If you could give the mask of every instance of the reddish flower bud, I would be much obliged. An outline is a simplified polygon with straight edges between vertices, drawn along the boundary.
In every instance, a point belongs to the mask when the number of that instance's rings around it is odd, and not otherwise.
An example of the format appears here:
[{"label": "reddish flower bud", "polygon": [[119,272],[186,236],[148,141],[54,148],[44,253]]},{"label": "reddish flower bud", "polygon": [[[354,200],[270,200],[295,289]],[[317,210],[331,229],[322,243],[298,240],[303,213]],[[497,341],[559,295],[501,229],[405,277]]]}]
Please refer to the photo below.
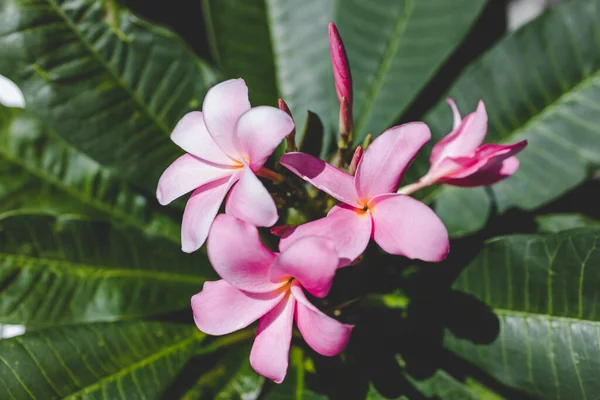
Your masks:
[{"label": "reddish flower bud", "polygon": [[[295,143],[295,138],[296,130],[294,125],[294,128],[286,138],[286,152],[292,152],[297,151]],[[293,119],[292,113],[291,112],[288,106],[283,99],[278,99],[278,105],[279,109],[287,113]]]},{"label": "reddish flower bud", "polygon": [[345,49],[338,31],[334,23],[332,21],[329,25],[329,39],[333,70],[336,90],[338,99],[341,103],[343,98],[345,97],[351,109],[353,99],[352,92],[352,78],[349,64]]},{"label": "reddish flower bud", "polygon": [[348,171],[351,175],[354,175],[357,169],[358,165],[359,162],[362,157],[363,153],[363,147],[359,145],[356,149],[352,158]]},{"label": "reddish flower bud", "polygon": [[283,225],[278,225],[271,228],[270,230],[271,234],[275,235],[276,236],[283,236],[291,229],[295,227],[293,225],[285,224],[281,224]]}]

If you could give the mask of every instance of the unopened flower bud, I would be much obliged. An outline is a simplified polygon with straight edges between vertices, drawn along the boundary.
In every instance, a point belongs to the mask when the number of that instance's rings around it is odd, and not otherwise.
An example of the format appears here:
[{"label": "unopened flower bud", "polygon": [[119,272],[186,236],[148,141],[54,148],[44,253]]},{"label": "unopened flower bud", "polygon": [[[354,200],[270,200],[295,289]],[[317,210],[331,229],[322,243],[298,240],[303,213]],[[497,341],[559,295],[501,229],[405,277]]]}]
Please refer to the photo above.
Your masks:
[{"label": "unopened flower bud", "polygon": [[291,229],[295,227],[293,225],[285,224],[281,224],[283,225],[278,225],[271,228],[270,230],[271,234],[275,235],[276,236],[283,236]]},{"label": "unopened flower bud", "polygon": [[[293,152],[297,151],[295,141],[295,137],[296,131],[295,126],[294,128],[290,134],[286,137],[286,152]],[[279,109],[287,113],[293,119],[292,113],[291,112],[288,106],[283,99],[278,99],[278,103]]]},{"label": "unopened flower bud", "polygon": [[359,145],[356,149],[355,151],[348,170],[349,174],[354,175],[357,169],[358,165],[359,162],[362,157],[363,153],[363,147]]},{"label": "unopened flower bud", "polygon": [[334,23],[332,21],[329,25],[329,40],[335,85],[338,99],[341,103],[343,98],[345,97],[351,109],[353,99],[352,92],[352,78],[348,60],[345,49],[338,31]]}]

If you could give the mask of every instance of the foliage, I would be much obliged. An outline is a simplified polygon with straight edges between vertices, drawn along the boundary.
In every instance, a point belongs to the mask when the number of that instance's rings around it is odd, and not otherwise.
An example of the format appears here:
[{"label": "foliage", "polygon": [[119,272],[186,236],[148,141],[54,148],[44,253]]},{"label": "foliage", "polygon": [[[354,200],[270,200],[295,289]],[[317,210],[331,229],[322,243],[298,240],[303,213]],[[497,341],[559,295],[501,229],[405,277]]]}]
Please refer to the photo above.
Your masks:
[{"label": "foliage", "polygon": [[[0,341],[0,399],[106,398],[227,399],[418,398],[463,399],[590,399],[600,392],[597,376],[600,369],[599,318],[600,214],[563,208],[559,200],[593,181],[593,172],[600,164],[600,0],[567,0],[499,42],[465,69],[447,91],[465,114],[484,98],[490,120],[487,141],[506,144],[526,137],[530,146],[519,156],[521,167],[513,177],[490,187],[472,189],[442,186],[416,193],[420,199],[432,204],[454,238],[449,259],[440,264],[425,264],[385,255],[374,245],[366,250],[365,261],[339,271],[333,291],[320,305],[333,316],[358,326],[344,355],[325,359],[294,338],[287,381],[278,386],[255,374],[247,361],[253,328],[222,338],[206,337],[193,326],[189,298],[215,277],[203,249],[191,255],[180,252],[181,203],[160,208],[154,196],[159,175],[182,152],[168,138],[177,121],[189,110],[199,109],[209,87],[226,78],[243,77],[250,87],[251,103],[275,105],[278,97],[285,99],[292,111],[303,150],[327,155],[336,139],[338,103],[335,95],[327,38],[327,23],[335,20],[346,46],[354,78],[355,143],[362,143],[367,133],[376,136],[405,116],[410,107],[448,63],[487,5],[484,0],[203,0],[205,33],[212,52],[202,60],[178,34],[139,17],[114,0],[1,0],[0,5],[0,73],[14,80],[23,91],[27,109],[0,108],[0,323],[26,325],[26,335]],[[433,107],[421,116],[432,130],[432,145],[451,130],[451,114],[441,95],[425,99]],[[406,179],[416,181],[429,167],[427,150],[413,162]],[[301,217],[289,214],[286,223]]]}]

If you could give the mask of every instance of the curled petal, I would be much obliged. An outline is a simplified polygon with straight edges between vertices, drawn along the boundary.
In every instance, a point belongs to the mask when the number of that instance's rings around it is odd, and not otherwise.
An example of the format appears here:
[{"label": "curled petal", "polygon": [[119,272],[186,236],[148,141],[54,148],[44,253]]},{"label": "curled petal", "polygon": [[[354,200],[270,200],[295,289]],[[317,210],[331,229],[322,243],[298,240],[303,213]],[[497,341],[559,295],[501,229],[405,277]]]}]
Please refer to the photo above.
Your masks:
[{"label": "curled petal", "polygon": [[275,258],[274,254],[262,244],[256,227],[248,223],[229,215],[221,214],[213,222],[207,244],[208,257],[213,267],[219,276],[238,289],[254,293],[262,293],[275,290],[282,285],[273,283],[269,280],[269,268]]},{"label": "curled petal", "polygon": [[348,342],[354,325],[344,324],[326,315],[320,311],[312,304],[308,300],[305,296],[300,285],[296,282],[292,283],[291,291],[297,302],[296,311],[296,321],[299,329],[304,339],[310,347],[318,353],[325,356],[333,356],[339,354],[346,346]]},{"label": "curled petal", "polygon": [[241,291],[223,280],[212,282],[205,282],[203,290],[192,297],[191,304],[195,322],[199,330],[210,335],[224,335],[244,328],[260,318],[279,304],[286,295],[286,290],[281,290],[259,294],[254,294]]},{"label": "curled petal", "polygon": [[295,304],[296,302],[293,296],[288,294],[286,298],[262,318],[260,320],[256,337],[250,355],[250,364],[256,372],[272,380],[277,383],[281,383],[286,376],[288,365],[289,351],[291,342]]},{"label": "curled petal", "polygon": [[221,149],[226,154],[231,158],[238,159],[238,155],[234,141],[236,125],[240,117],[251,108],[248,96],[248,89],[243,79],[232,79],[220,83],[211,88],[206,95],[202,106],[204,119],[209,133],[215,142]]},{"label": "curled petal", "polygon": [[226,205],[226,213],[261,227],[269,227],[275,224],[278,218],[278,214],[275,202],[265,187],[255,175],[249,167],[244,167],[240,180],[237,185],[233,188],[228,198]]},{"label": "curled petal", "polygon": [[171,135],[171,140],[185,151],[197,157],[210,162],[227,166],[232,166],[237,164],[221,150],[210,135],[206,127],[202,112],[194,111],[187,114],[178,122]]},{"label": "curled petal", "polygon": [[333,278],[338,265],[338,257],[335,248],[335,243],[329,239],[322,237],[312,237],[308,236],[299,239],[291,244],[288,248],[278,255],[270,270],[270,277],[273,282],[280,282],[291,277],[297,279],[303,286],[308,291],[316,297],[325,297],[331,288]]},{"label": "curled petal", "polygon": [[452,111],[453,115],[453,131],[457,129],[460,125],[462,121],[462,118],[460,113],[456,104],[452,98],[447,98],[446,101],[450,107]]},{"label": "curled petal", "polygon": [[356,192],[352,175],[340,170],[321,160],[311,155],[299,152],[284,154],[280,159],[280,164],[314,186],[342,202],[355,207],[361,207]]},{"label": "curled petal", "polygon": [[348,206],[342,205],[334,207],[328,216],[299,226],[288,231],[280,241],[279,247],[281,252],[286,251],[295,241],[307,236],[325,237],[333,241],[335,244],[339,259],[339,267],[347,266],[364,252],[369,242],[372,228],[372,221],[369,213]]},{"label": "curled petal", "polygon": [[476,111],[468,115],[461,121],[460,125],[449,134],[441,140],[433,147],[429,162],[434,165],[440,162],[445,158],[452,157],[470,156],[473,151],[482,143],[486,135],[488,118],[484,104],[481,100]]},{"label": "curled petal", "polygon": [[387,130],[371,143],[360,160],[355,177],[356,190],[361,201],[366,202],[371,198],[379,194],[395,192],[406,169],[422,147],[431,137],[430,131],[426,124],[419,122],[414,122],[394,127]]},{"label": "curled petal", "polygon": [[251,167],[255,171],[262,167],[267,159],[287,135],[291,133],[294,128],[294,123],[291,117],[285,112],[276,108],[267,106],[260,106],[253,108],[242,115],[238,121],[236,128],[236,146],[240,156],[247,159]]},{"label": "curled petal", "polygon": [[426,205],[410,197],[399,194],[383,194],[372,199],[369,205],[373,218],[373,238],[382,249],[391,254],[402,255],[412,259],[419,259],[429,262],[439,262],[445,258],[449,250],[449,240],[447,231],[444,225],[437,215]]},{"label": "curled petal", "polygon": [[207,184],[195,190],[186,205],[182,222],[182,252],[190,253],[200,248],[207,238],[209,230],[214,219],[228,190],[238,180],[238,173]]},{"label": "curled petal", "polygon": [[173,162],[163,173],[159,179],[156,196],[161,205],[166,205],[183,195],[210,182],[232,175],[235,171],[232,169],[219,167],[204,161],[189,154],[185,154]]}]

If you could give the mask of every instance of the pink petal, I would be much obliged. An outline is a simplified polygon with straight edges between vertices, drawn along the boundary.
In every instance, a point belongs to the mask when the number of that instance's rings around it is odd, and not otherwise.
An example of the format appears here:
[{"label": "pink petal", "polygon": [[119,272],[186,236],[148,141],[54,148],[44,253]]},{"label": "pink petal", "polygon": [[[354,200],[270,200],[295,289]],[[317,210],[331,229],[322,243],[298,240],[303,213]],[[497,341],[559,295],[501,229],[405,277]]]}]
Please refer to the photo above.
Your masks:
[{"label": "pink petal", "polygon": [[213,222],[207,242],[208,257],[213,267],[220,277],[238,289],[253,293],[262,293],[272,291],[283,285],[274,283],[269,279],[269,269],[275,258],[275,254],[265,247],[261,241],[257,228],[248,223],[229,215],[221,214]]},{"label": "pink petal", "polygon": [[277,383],[281,383],[284,379],[287,373],[289,353],[292,335],[293,321],[295,305],[295,300],[293,296],[289,295],[266,315],[260,319],[257,334],[250,355],[250,364],[256,372],[272,380]]},{"label": "pink petal", "polygon": [[354,185],[353,177],[349,174],[311,155],[299,152],[294,152],[283,155],[280,159],[280,164],[314,186],[342,202],[357,207],[362,208],[359,202]]},{"label": "pink petal", "polygon": [[308,291],[316,297],[325,297],[329,291],[339,262],[334,242],[327,238],[307,236],[299,239],[291,244],[288,248],[278,255],[270,270],[270,277],[273,282],[278,282],[292,278],[297,279],[303,286]]},{"label": "pink petal", "polygon": [[374,239],[382,249],[391,254],[402,255],[412,259],[416,258],[429,262],[438,262],[445,258],[449,250],[449,240],[447,231],[443,223],[433,211],[424,204],[410,197],[399,194],[383,194],[372,199],[371,203],[369,204],[373,219],[373,235]]},{"label": "pink petal", "polygon": [[484,103],[480,100],[477,110],[464,118],[458,127],[440,141],[433,147],[429,162],[433,165],[439,162],[444,158],[451,157],[469,156],[484,140],[487,132],[487,124],[488,118]]},{"label": "pink petal", "polygon": [[238,156],[234,141],[236,125],[240,117],[251,108],[248,96],[248,89],[243,79],[232,79],[220,83],[211,88],[206,95],[202,106],[205,123],[212,138],[225,154],[237,160]]},{"label": "pink petal", "polygon": [[294,128],[294,123],[291,117],[283,111],[273,107],[265,106],[260,106],[253,108],[241,116],[236,127],[236,146],[241,157],[246,158],[254,171],[262,167],[268,158],[287,135],[289,135]]},{"label": "pink petal", "polygon": [[185,154],[173,162],[163,173],[159,180],[156,194],[158,200],[161,205],[166,205],[181,196],[199,187],[208,183],[233,174],[235,170],[228,168],[220,167],[206,162],[189,154]]},{"label": "pink petal", "polygon": [[222,151],[210,135],[205,125],[202,112],[194,111],[187,114],[178,122],[171,135],[171,140],[188,153],[207,161],[218,164],[231,166],[238,164],[226,155]]},{"label": "pink petal", "polygon": [[460,125],[462,121],[462,118],[456,104],[452,98],[447,98],[446,101],[449,105],[452,111],[453,115],[453,131],[457,129]]},{"label": "pink petal", "polygon": [[339,259],[339,268],[348,265],[364,252],[369,242],[372,228],[372,221],[368,212],[367,212],[344,205],[334,207],[328,216],[299,226],[294,229],[290,229],[280,241],[279,248],[281,252],[285,251],[297,240],[303,237],[310,236],[327,237],[335,243]]},{"label": "pink petal", "polygon": [[318,353],[325,356],[333,356],[339,354],[346,346],[349,340],[352,330],[354,326],[341,323],[319,311],[315,306],[308,301],[298,283],[294,282],[291,287],[291,291],[297,302],[296,313],[296,321],[299,329],[304,339],[310,347]]},{"label": "pink petal", "polygon": [[430,139],[431,134],[426,124],[419,122],[414,122],[394,127],[387,130],[376,139],[368,147],[359,163],[355,177],[356,190],[360,199],[365,203],[374,196],[384,193],[395,192],[405,171],[420,149]]},{"label": "pink petal", "polygon": [[244,328],[263,316],[279,304],[286,295],[287,290],[280,290],[267,293],[255,294],[244,292],[232,286],[224,280],[212,282],[205,282],[203,290],[192,297],[191,304],[195,322],[199,330],[210,335],[224,335]]},{"label": "pink petal", "polygon": [[182,223],[182,252],[190,253],[200,248],[206,239],[211,225],[229,188],[238,180],[239,176],[237,173],[230,176],[207,184],[195,190],[187,203],[184,213]]},{"label": "pink petal", "polygon": [[274,201],[268,191],[248,166],[243,169],[239,183],[234,187],[229,196],[226,205],[226,213],[261,227],[269,227],[275,224],[278,219],[278,212]]}]

